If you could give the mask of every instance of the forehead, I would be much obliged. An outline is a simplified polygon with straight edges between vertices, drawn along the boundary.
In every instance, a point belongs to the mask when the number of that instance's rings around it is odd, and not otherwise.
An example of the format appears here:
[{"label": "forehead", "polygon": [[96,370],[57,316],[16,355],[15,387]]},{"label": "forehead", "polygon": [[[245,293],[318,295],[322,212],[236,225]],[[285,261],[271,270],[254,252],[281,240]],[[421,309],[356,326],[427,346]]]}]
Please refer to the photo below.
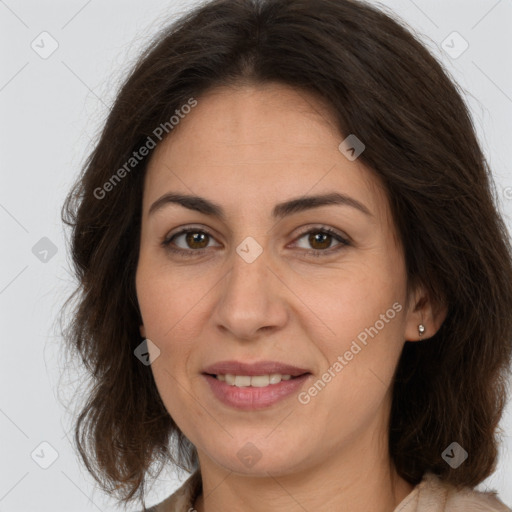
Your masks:
[{"label": "forehead", "polygon": [[144,198],[144,210],[160,195],[170,190],[196,194],[212,198],[222,197],[228,212],[233,204],[233,212],[241,206],[256,208],[269,202],[273,204],[289,197],[295,197],[312,193],[326,193],[334,190],[351,195],[368,206],[374,215],[387,217],[387,201],[382,185],[374,172],[368,169],[358,160],[350,161],[338,150],[343,138],[336,126],[335,117],[326,103],[311,94],[279,84],[268,84],[264,86],[225,87],[214,89],[197,99],[197,104],[155,149],[147,168]]}]

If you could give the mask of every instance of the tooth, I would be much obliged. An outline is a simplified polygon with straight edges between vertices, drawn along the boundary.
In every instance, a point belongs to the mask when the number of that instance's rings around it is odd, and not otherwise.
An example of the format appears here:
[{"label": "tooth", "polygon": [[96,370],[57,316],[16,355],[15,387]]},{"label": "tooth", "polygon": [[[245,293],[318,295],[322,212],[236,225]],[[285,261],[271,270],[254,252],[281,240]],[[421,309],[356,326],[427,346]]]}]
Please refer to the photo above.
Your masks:
[{"label": "tooth", "polygon": [[279,384],[282,380],[286,381],[292,378],[290,375],[284,375],[276,373],[270,375],[250,376],[244,376],[229,374],[219,374],[215,376],[218,380],[226,382],[228,385],[240,387],[264,387],[270,384]]},{"label": "tooth", "polygon": [[271,374],[269,380],[271,385],[272,384],[278,384],[283,378],[284,377],[280,375],[282,374]]},{"label": "tooth", "polygon": [[253,376],[251,379],[251,386],[256,387],[264,387],[268,385],[269,385],[270,379],[268,375],[264,375],[260,376]]},{"label": "tooth", "polygon": [[249,376],[236,376],[235,379],[235,386],[242,387],[246,387],[251,385],[251,377]]}]

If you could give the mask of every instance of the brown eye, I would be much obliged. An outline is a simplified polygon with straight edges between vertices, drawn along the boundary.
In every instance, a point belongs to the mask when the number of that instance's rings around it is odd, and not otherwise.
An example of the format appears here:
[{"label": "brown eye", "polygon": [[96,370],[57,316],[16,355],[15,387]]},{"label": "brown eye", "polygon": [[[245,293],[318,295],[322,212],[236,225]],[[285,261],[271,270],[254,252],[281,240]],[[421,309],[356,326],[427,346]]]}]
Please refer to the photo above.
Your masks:
[{"label": "brown eye", "polygon": [[309,233],[308,241],[313,248],[314,249],[318,249],[320,250],[329,248],[332,242],[333,236],[327,233],[323,232],[319,232],[315,233]]},{"label": "brown eye", "polygon": [[167,238],[162,242],[162,246],[167,250],[181,256],[188,256],[192,257],[204,255],[209,244],[214,239],[210,234],[202,230],[195,228],[187,228]]},{"label": "brown eye", "polygon": [[[203,249],[208,245],[208,241],[209,235],[203,232],[196,232],[190,231],[185,234],[185,239],[186,243],[190,248],[195,249]],[[206,244],[205,242],[206,239]]]},{"label": "brown eye", "polygon": [[[351,245],[350,241],[342,236],[331,228],[326,227],[322,228],[311,229],[303,233],[298,238],[297,246],[301,247],[300,240],[304,239],[307,246],[303,249],[310,249],[305,251],[305,254],[315,256],[328,255]],[[337,242],[334,246],[332,245],[333,241]]]}]

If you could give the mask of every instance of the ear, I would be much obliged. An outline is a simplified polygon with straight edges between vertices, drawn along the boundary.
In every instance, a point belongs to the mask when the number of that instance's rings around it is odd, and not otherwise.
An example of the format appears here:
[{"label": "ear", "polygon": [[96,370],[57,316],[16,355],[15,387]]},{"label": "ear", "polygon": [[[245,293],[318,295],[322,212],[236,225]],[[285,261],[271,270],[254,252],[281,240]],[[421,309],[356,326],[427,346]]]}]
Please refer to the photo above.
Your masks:
[{"label": "ear", "polygon": [[[405,338],[406,341],[420,341],[430,338],[435,335],[446,318],[448,310],[448,306],[443,303],[433,301],[424,286],[418,285],[408,298],[408,307],[406,315]],[[424,333],[420,335],[418,327],[421,323],[425,328]]]},{"label": "ear", "polygon": [[146,334],[144,325],[140,325],[140,335],[144,338],[146,338]]}]

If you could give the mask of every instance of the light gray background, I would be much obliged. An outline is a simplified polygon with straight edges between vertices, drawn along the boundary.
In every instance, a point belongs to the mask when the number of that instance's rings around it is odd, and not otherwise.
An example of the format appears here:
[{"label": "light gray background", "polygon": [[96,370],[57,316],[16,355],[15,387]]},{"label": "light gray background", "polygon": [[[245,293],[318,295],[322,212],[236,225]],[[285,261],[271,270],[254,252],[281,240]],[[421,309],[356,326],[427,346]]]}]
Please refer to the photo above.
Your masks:
[{"label": "light gray background", "polygon": [[[80,465],[68,438],[73,419],[59,400],[66,399],[78,384],[78,378],[60,378],[64,364],[56,316],[73,285],[60,213],[64,197],[88,154],[116,93],[118,84],[150,37],[175,16],[198,2],[167,0],[66,0],[0,0],[0,37],[2,57],[0,72],[0,221],[2,240],[0,275],[0,304],[2,335],[0,422],[1,439],[0,511],[113,511],[116,505],[101,493]],[[493,168],[500,195],[501,207],[509,226],[512,207],[511,121],[512,107],[511,38],[512,6],[509,0],[387,0],[383,3],[414,28],[464,89],[480,139]],[[496,489],[505,503],[512,505],[512,407],[509,402],[501,427],[505,434],[496,473],[478,487]],[[148,503],[155,503],[172,492],[182,482],[167,471],[154,487]],[[469,48],[455,60],[444,51],[441,43],[455,30],[469,43]],[[58,42],[58,49],[45,60],[30,47],[45,30]],[[45,236],[54,244],[58,253],[36,256],[31,249]],[[50,444],[59,456],[48,469],[43,469],[30,457],[34,449],[39,463],[51,463],[51,449],[39,446],[42,441]],[[455,40],[454,51],[461,47]]]}]

